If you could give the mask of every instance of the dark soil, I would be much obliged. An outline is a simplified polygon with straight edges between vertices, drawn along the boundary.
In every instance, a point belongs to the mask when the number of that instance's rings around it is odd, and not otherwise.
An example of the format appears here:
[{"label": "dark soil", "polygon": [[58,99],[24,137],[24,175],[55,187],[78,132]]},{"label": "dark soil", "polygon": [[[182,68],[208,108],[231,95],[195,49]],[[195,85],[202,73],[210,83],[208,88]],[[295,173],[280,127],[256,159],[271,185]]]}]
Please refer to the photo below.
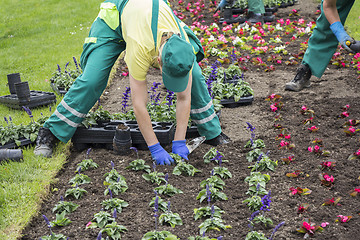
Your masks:
[{"label": "dark soil", "polygon": [[[254,102],[250,105],[237,108],[223,108],[221,112],[221,122],[223,131],[232,139],[231,143],[217,147],[229,162],[222,164],[231,171],[233,178],[225,180],[226,186],[223,192],[229,197],[228,201],[217,201],[215,205],[226,211],[221,218],[233,228],[222,232],[211,231],[205,236],[216,237],[221,235],[226,239],[244,239],[249,230],[248,221],[251,213],[243,202],[247,197],[248,184],[243,181],[250,174],[249,163],[244,156],[249,151],[243,147],[250,137],[246,122],[250,122],[255,128],[256,138],[264,140],[270,158],[277,161],[279,165],[274,172],[267,172],[272,177],[265,189],[271,190],[272,202],[270,211],[266,213],[276,225],[285,220],[285,224],[276,234],[275,239],[300,239],[304,236],[296,232],[306,217],[319,226],[322,222],[330,222],[322,233],[316,233],[313,238],[318,239],[358,239],[360,232],[360,196],[352,197],[348,194],[360,184],[358,177],[360,176],[359,160],[347,160],[348,156],[357,150],[360,146],[358,133],[351,137],[344,133],[342,126],[348,119],[360,119],[360,97],[357,93],[360,89],[355,70],[350,68],[337,68],[331,64],[321,79],[312,78],[312,87],[297,93],[284,91],[284,85],[294,77],[297,65],[278,65],[275,71],[265,72],[264,68],[250,63],[244,63],[249,70],[245,72],[245,80],[251,84],[255,93]],[[148,206],[154,195],[153,189],[158,185],[149,183],[142,178],[143,173],[124,169],[136,156],[134,152],[126,156],[115,155],[113,151],[99,148],[91,150],[90,157],[100,165],[98,169],[82,172],[91,178],[91,184],[82,185],[89,192],[80,200],[65,198],[81,206],[67,217],[73,221],[69,226],[52,229],[57,233],[62,233],[70,238],[79,240],[96,239],[99,229],[85,229],[86,224],[93,219],[94,214],[101,210],[101,202],[110,197],[105,195],[104,174],[111,170],[111,160],[115,165],[115,169],[124,176],[129,187],[127,191],[117,196],[130,204],[117,216],[117,222],[129,230],[123,234],[122,239],[141,239],[146,232],[154,230],[153,209]],[[199,234],[200,220],[194,222],[193,209],[207,205],[195,199],[201,189],[199,185],[201,181],[209,177],[211,169],[217,164],[205,164],[202,157],[212,146],[203,144],[190,155],[190,163],[202,171],[193,177],[177,176],[170,174],[169,183],[182,190],[184,194],[177,194],[172,197],[160,196],[166,200],[171,200],[172,211],[181,216],[184,225],[173,228],[160,225],[159,230],[168,230],[182,239]],[[51,210],[70,187],[69,181],[74,175],[78,163],[85,159],[86,151],[78,152],[74,150],[69,157],[67,162],[57,176],[57,181],[51,188],[48,198],[44,200],[40,212],[23,232],[22,240],[36,239],[49,233],[42,216],[46,215],[50,220],[54,220],[55,214]],[[129,82],[119,73],[126,68],[121,60],[117,72],[102,99],[102,106],[111,112],[119,112],[122,93]],[[307,0],[298,3],[292,7],[280,9],[275,19],[288,18],[292,8],[300,10],[300,16],[307,21],[317,19],[315,14],[317,3]],[[325,171],[336,179],[332,187],[322,186],[318,176],[322,172],[318,167],[321,162],[330,159],[337,162],[335,171]],[[283,118],[279,121],[274,122],[275,113],[270,111],[270,103],[264,100],[273,92],[282,96],[283,107],[279,112]],[[276,138],[281,131],[273,127],[274,123],[281,124],[291,135],[291,142],[296,145],[292,150],[278,148],[280,140]],[[323,139],[324,148],[331,152],[329,157],[319,156],[307,150],[315,138]],[[299,112],[303,104],[315,111],[315,116],[311,125],[303,125],[306,116]],[[312,192],[309,196],[290,196],[290,187],[310,188]],[[321,206],[324,201],[334,197],[341,197],[340,206]],[[291,43],[290,51],[298,54],[300,42],[308,40],[306,36]],[[151,69],[147,81],[161,81],[159,70]],[[145,160],[148,165],[152,166],[152,160],[149,151],[139,151],[139,157]],[[307,203],[311,206],[305,214],[297,215],[297,209],[300,203]],[[339,214],[354,217],[347,223],[334,223]],[[345,104],[350,104],[349,118],[338,118]],[[274,226],[266,228],[256,224],[255,230],[261,231],[269,237]],[[282,164],[282,158],[290,155],[295,155],[294,161],[288,165]],[[174,166],[158,166],[157,170],[166,173],[171,173]],[[304,173],[297,178],[288,178],[286,174],[298,170]],[[211,12],[205,14],[205,25],[213,21]],[[312,133],[306,128],[316,124],[320,131]],[[191,26],[192,20],[189,16],[184,21]],[[213,63],[214,59],[208,59],[209,64]],[[174,6],[178,11],[181,6]],[[165,148],[170,152],[172,147]]]}]

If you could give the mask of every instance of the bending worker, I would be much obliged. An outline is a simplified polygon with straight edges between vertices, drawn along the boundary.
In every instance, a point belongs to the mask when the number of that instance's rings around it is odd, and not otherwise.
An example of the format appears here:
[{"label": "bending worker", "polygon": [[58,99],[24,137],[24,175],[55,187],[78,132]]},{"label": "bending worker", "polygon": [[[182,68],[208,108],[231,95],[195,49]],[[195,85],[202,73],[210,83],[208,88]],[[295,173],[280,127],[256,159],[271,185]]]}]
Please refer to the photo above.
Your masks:
[{"label": "bending worker", "polygon": [[311,86],[310,79],[313,74],[320,79],[337,48],[339,42],[344,49],[352,53],[352,49],[345,43],[352,44],[356,41],[348,35],[343,26],[355,0],[346,0],[342,1],[330,0],[323,0],[321,4],[321,13],[316,22],[316,26],[308,42],[308,46],[301,64],[297,70],[295,78],[290,82],[286,83],[285,90],[296,91],[300,91]]},{"label": "bending worker", "polygon": [[172,152],[181,156],[186,159],[189,152],[185,142],[185,138],[189,117],[197,124],[200,135],[205,136],[208,144],[216,145],[228,142],[228,138],[221,131],[219,119],[215,113],[211,98],[207,90],[205,80],[197,63],[205,56],[200,42],[192,31],[174,15],[172,10],[164,0],[109,0],[101,4],[100,11],[90,30],[89,36],[85,41],[80,61],[83,72],[76,80],[55,111],[40,130],[34,151],[35,155],[51,156],[54,143],[57,139],[63,142],[69,141],[88,112],[100,97],[106,86],[111,69],[121,53],[126,50],[125,59],[129,72],[132,103],[139,128],[151,152],[153,159],[159,164],[169,164],[174,161],[167,152],[161,146],[153,130],[149,114],[146,107],[148,98],[146,76],[149,66],[160,67],[164,84],[167,89],[177,93],[176,120],[176,130],[172,147]]}]

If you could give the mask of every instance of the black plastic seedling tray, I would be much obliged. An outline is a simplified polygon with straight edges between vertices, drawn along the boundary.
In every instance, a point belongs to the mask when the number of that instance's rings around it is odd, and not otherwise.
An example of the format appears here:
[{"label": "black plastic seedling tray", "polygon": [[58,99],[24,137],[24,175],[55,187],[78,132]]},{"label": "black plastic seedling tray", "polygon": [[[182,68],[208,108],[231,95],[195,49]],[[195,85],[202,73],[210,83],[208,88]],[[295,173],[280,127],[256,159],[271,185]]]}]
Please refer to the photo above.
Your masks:
[{"label": "black plastic seedling tray", "polygon": [[55,94],[51,92],[35,91],[30,91],[30,100],[28,101],[20,101],[18,98],[16,94],[7,95],[3,96],[0,96],[0,103],[1,103],[11,108],[17,109],[21,109],[23,105],[29,108],[34,108],[39,106],[48,105],[54,103],[56,103],[56,96]]},{"label": "black plastic seedling tray", "polygon": [[28,145],[34,143],[34,142],[29,139],[28,139],[22,138],[24,139],[19,139],[20,143],[19,147],[14,141],[13,141],[3,144],[5,145],[0,145],[0,149],[12,149]]},{"label": "black plastic seedling tray", "polygon": [[[141,133],[136,121],[127,121],[115,120],[101,126],[94,126],[89,128],[79,127],[72,138],[72,141],[76,149],[81,150],[85,149],[89,144],[104,145],[107,149],[111,149],[115,132],[116,126],[121,123],[130,127],[132,146],[140,150],[148,150],[147,145]],[[175,129],[175,125],[172,123],[157,122],[153,122],[152,124],[155,133],[159,141],[162,146],[166,146],[170,144],[174,137]]]},{"label": "black plastic seedling tray", "polygon": [[235,102],[235,100],[233,98],[229,99],[223,99],[219,102],[225,107],[230,108],[234,108],[239,107],[245,105],[249,105],[253,103],[254,97],[252,96],[247,96],[249,97],[244,97],[240,98],[240,100]]}]

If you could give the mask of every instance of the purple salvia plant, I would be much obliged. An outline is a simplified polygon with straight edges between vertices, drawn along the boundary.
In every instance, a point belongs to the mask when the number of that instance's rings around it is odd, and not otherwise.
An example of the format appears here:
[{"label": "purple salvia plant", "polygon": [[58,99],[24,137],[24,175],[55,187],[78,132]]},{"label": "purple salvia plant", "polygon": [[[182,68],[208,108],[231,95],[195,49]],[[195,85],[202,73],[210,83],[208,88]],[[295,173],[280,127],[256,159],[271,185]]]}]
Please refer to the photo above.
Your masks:
[{"label": "purple salvia plant", "polygon": [[273,240],[274,235],[278,230],[279,228],[285,224],[285,221],[284,221],[280,223],[273,229],[271,236],[270,235],[269,240]]},{"label": "purple salvia plant", "polygon": [[174,93],[173,91],[167,90],[166,101],[167,101],[166,104],[167,105],[170,107],[172,104],[173,106]]},{"label": "purple salvia plant", "polygon": [[156,162],[154,160],[153,165],[153,171],[156,172]]},{"label": "purple salvia plant", "polygon": [[81,168],[82,167],[79,167],[78,169],[78,173],[80,176]]},{"label": "purple salvia plant", "polygon": [[157,90],[159,85],[161,85],[161,83],[154,82],[152,87],[150,89],[150,94],[151,92],[150,99],[151,101],[155,100],[156,94],[156,90]]},{"label": "purple salvia plant", "polygon": [[32,111],[30,110],[31,109],[25,106],[22,106],[22,107],[26,113],[27,113],[30,118],[32,122],[34,122],[33,115],[32,116]]},{"label": "purple salvia plant", "polygon": [[208,204],[210,207],[211,197],[210,185],[206,184],[206,192]]},{"label": "purple salvia plant", "polygon": [[165,175],[165,180],[168,184],[168,180],[169,176],[167,172]]},{"label": "purple salvia plant", "polygon": [[88,148],[86,152],[86,158],[89,159],[89,155],[92,149],[90,148]]},{"label": "purple salvia plant", "polygon": [[137,156],[137,159],[139,159],[139,156],[138,151],[136,147],[130,147],[131,150],[134,150]]},{"label": "purple salvia plant", "polygon": [[159,208],[158,204],[159,198],[156,194],[156,197],[154,203],[154,211],[155,215],[154,213],[155,221],[155,231],[157,231],[157,219],[159,215],[158,216]]},{"label": "purple salvia plant", "polygon": [[97,240],[102,240],[102,232],[100,231],[97,237]]},{"label": "purple salvia plant", "polygon": [[67,62],[65,65],[65,68],[66,70],[70,62]]},{"label": "purple salvia plant", "polygon": [[169,199],[167,207],[167,211],[170,212],[171,210],[171,204]]},{"label": "purple salvia plant", "polygon": [[215,212],[214,203],[211,207],[211,219],[213,219]]},{"label": "purple salvia plant", "polygon": [[113,218],[116,219],[117,217],[117,211],[115,207],[113,213]]},{"label": "purple salvia plant", "polygon": [[259,192],[260,186],[259,182],[256,186],[256,192]]},{"label": "purple salvia plant", "polygon": [[64,201],[64,200],[63,196],[60,196],[60,201]]},{"label": "purple salvia plant", "polygon": [[61,73],[61,69],[58,63],[57,66],[58,67],[57,70],[60,74]]},{"label": "purple salvia plant", "polygon": [[112,169],[114,169],[114,165],[115,166],[112,160],[111,163]]},{"label": "purple salvia plant", "polygon": [[4,115],[4,119],[7,124],[9,124],[8,120]]},{"label": "purple salvia plant", "polygon": [[260,210],[265,211],[270,211],[271,195],[271,191],[268,191],[270,192],[266,195],[262,197],[261,201],[263,205],[260,209]]},{"label": "purple salvia plant", "polygon": [[44,220],[45,220],[46,223],[49,229],[51,235],[53,235],[51,228],[51,225],[49,219],[44,215],[42,215]]},{"label": "purple salvia plant", "polygon": [[108,188],[110,197],[112,200],[113,197],[112,192],[110,188]]},{"label": "purple salvia plant", "polygon": [[216,239],[218,240],[222,240],[223,238],[223,236],[220,236]]},{"label": "purple salvia plant", "polygon": [[269,156],[270,152],[270,151],[271,150],[267,151],[268,152],[264,155]]},{"label": "purple salvia plant", "polygon": [[121,105],[122,103],[122,112],[126,113],[127,112],[126,109],[129,105],[128,104],[129,98],[130,100],[130,95],[131,91],[130,87],[126,87],[126,89],[124,93],[123,92],[122,100]]},{"label": "purple salvia plant", "polygon": [[153,105],[159,105],[160,97],[160,93],[161,95],[160,91],[155,97],[153,103]]},{"label": "purple salvia plant", "polygon": [[214,169],[212,169],[211,172],[211,176],[214,176]]},{"label": "purple salvia plant", "polygon": [[206,82],[208,91],[210,95],[210,96],[214,97],[212,93],[212,84],[215,80],[216,82],[217,74],[217,70],[219,62],[218,61],[214,61],[216,62],[211,66],[212,70],[209,76],[209,77]]},{"label": "purple salvia plant", "polygon": [[73,57],[73,60],[77,70],[79,70],[79,67],[77,61],[75,57]]},{"label": "purple salvia plant", "polygon": [[235,51],[233,47],[232,51],[231,56],[230,54],[233,63],[236,62],[237,58],[237,54],[236,56]]},{"label": "purple salvia plant", "polygon": [[12,118],[9,114],[9,120],[11,124],[12,122]]},{"label": "purple salvia plant", "polygon": [[257,163],[259,163],[263,156],[263,153],[262,153],[258,156],[257,161]]},{"label": "purple salvia plant", "polygon": [[252,222],[256,216],[260,213],[260,210],[256,210],[258,211],[253,212],[250,217],[249,220],[249,225],[248,225],[250,229],[254,229],[253,228]]}]

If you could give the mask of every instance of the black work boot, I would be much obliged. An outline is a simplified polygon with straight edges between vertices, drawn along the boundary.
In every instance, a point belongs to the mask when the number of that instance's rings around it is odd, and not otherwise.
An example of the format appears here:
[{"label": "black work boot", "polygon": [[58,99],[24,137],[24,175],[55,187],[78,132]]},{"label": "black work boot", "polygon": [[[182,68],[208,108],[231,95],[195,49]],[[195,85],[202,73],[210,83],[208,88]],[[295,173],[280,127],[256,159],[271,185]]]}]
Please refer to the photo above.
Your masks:
[{"label": "black work boot", "polygon": [[247,21],[253,24],[255,24],[259,22],[264,23],[263,14],[259,13],[254,13],[250,11],[248,14],[247,19]]},{"label": "black work boot", "polygon": [[285,88],[285,90],[296,91],[300,91],[304,88],[309,88],[311,84],[310,79],[312,75],[311,71],[308,65],[304,64],[301,64],[297,71],[295,78],[290,82],[286,83]]},{"label": "black work boot", "polygon": [[206,139],[204,143],[214,146],[220,145],[222,144],[226,144],[230,142],[231,141],[230,138],[223,133],[220,133],[218,136],[212,139],[207,140]]},{"label": "black work boot", "polygon": [[246,19],[242,17],[239,16],[239,17],[234,18],[233,15],[232,8],[225,8],[224,11],[224,18],[219,20],[220,23],[226,22],[228,24],[236,23],[240,23],[240,24],[245,22]]},{"label": "black work boot", "polygon": [[52,133],[48,128],[42,127],[39,130],[38,135],[36,141],[36,145],[34,150],[34,154],[37,156],[41,156],[41,155],[48,158],[52,156],[53,148],[55,144],[58,140]]}]

